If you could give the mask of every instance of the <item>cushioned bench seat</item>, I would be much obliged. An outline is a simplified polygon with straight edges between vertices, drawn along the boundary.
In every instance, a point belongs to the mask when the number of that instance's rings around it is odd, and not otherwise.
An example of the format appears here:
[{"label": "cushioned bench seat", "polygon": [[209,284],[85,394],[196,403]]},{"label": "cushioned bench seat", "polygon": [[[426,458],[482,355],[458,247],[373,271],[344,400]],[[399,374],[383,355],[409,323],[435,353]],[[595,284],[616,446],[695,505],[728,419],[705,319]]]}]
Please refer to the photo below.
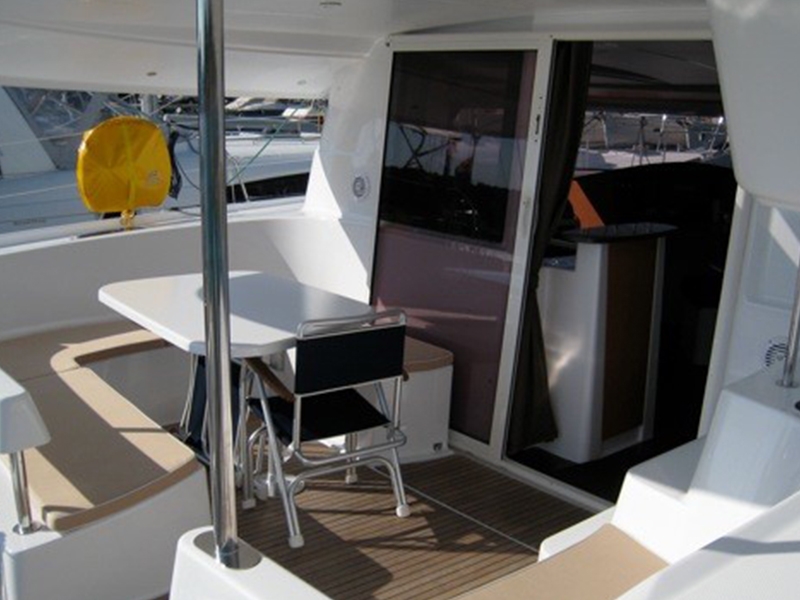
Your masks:
[{"label": "cushioned bench seat", "polygon": [[409,374],[418,372],[431,371],[446,367],[452,365],[454,361],[453,353],[444,349],[408,336],[405,338],[404,351],[404,370]]},{"label": "cushioned bench seat", "polygon": [[[112,343],[117,349],[118,353],[126,353],[125,347],[134,339],[149,339],[153,344],[167,345],[164,341],[153,334],[139,328],[131,322],[120,321],[65,328],[43,332],[0,342],[0,364],[7,373],[21,384],[30,379],[47,375],[79,366],[74,359],[75,354],[81,355],[89,351],[90,347],[104,344],[109,345],[108,337],[113,337]],[[134,337],[119,338],[118,335]]]},{"label": "cushioned bench seat", "polygon": [[0,364],[29,391],[51,433],[51,441],[42,447],[26,451],[27,472],[34,518],[39,519],[53,530],[64,531],[85,525],[136,504],[182,480],[201,468],[192,451],[164,430],[85,365],[95,361],[165,346],[164,342],[152,334],[125,324],[80,327],[39,334],[0,344]]},{"label": "cushioned bench seat", "polygon": [[495,600],[501,598],[518,598],[528,600],[610,600],[617,598],[651,575],[666,567],[667,563],[649,551],[618,529],[610,525],[604,525],[599,530],[582,541],[548,559],[520,570],[459,597],[458,600]]},{"label": "cushioned bench seat", "polygon": [[199,468],[192,452],[135,407],[89,369],[81,368],[35,379],[25,383],[51,433],[51,443],[26,452],[27,471],[33,509],[50,528],[57,531],[68,530],[102,518],[144,500],[186,477]]}]

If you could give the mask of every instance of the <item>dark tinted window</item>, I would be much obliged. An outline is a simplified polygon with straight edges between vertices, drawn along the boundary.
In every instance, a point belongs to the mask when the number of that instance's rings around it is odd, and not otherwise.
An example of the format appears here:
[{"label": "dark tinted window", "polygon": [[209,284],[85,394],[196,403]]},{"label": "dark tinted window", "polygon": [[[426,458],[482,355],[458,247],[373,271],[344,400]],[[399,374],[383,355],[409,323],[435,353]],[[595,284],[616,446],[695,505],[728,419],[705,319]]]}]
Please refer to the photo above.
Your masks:
[{"label": "dark tinted window", "polygon": [[386,148],[381,194],[381,218],[386,221],[482,241],[500,243],[503,238],[510,192],[519,185],[521,173],[514,173],[518,117],[517,111],[523,67],[523,54],[518,52],[442,52],[397,54],[394,63]]}]

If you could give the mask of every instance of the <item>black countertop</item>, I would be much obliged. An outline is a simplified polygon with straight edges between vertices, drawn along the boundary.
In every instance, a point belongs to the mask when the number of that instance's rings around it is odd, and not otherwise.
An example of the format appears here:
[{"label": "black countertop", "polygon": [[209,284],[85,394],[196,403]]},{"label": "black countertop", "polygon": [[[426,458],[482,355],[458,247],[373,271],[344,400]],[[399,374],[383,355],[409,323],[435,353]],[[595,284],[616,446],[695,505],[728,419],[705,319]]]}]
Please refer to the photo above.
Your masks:
[{"label": "black countertop", "polygon": [[559,237],[576,243],[587,243],[600,244],[660,237],[664,236],[676,230],[675,226],[659,223],[629,223],[612,225],[590,228],[569,230],[561,233]]}]

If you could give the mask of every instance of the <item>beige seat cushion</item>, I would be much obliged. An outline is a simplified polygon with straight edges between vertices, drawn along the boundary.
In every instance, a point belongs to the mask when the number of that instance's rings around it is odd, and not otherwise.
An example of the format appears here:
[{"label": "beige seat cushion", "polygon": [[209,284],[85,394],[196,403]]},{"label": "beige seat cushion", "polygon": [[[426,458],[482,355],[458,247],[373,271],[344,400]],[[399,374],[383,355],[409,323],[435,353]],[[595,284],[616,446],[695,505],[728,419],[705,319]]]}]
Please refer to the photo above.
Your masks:
[{"label": "beige seat cushion", "polygon": [[[63,370],[75,366],[69,355],[70,349],[85,344],[91,345],[99,339],[142,330],[131,322],[121,321],[109,323],[95,324],[66,328],[44,332],[0,342],[0,364],[5,371],[20,383],[36,377],[49,375],[55,370]],[[52,366],[51,361],[56,357],[56,364]],[[121,340],[117,339],[115,343],[119,344]]]},{"label": "beige seat cushion", "polygon": [[89,364],[125,355],[168,347],[169,345],[164,339],[147,330],[135,329],[121,333],[98,337],[82,343],[66,345],[64,349],[57,352],[51,357],[50,364],[53,371],[60,372],[78,368]]},{"label": "beige seat cushion", "polygon": [[28,381],[26,385],[51,433],[51,443],[25,452],[32,506],[35,518],[39,518],[53,530],[62,531],[81,526],[131,506],[163,490],[193,473],[200,467],[191,451],[145,415],[88,368],[80,368]]},{"label": "beige seat cushion", "polygon": [[30,392],[51,434],[51,441],[45,445],[25,452],[33,516],[55,531],[66,531],[95,521],[132,506],[168,488],[201,468],[191,451],[138,409],[85,365],[114,357],[168,346],[161,338],[128,322],[123,321],[53,330],[0,343],[0,365]]},{"label": "beige seat cushion", "polygon": [[667,566],[666,562],[640,545],[620,530],[610,525],[604,525],[595,533],[584,540],[547,560],[537,563],[459,597],[459,600],[491,600],[504,599],[537,600],[613,600],[653,574]]},{"label": "beige seat cushion", "polygon": [[453,364],[453,355],[450,351],[422,341],[406,336],[404,350],[404,370],[409,373],[432,370],[448,366]]}]

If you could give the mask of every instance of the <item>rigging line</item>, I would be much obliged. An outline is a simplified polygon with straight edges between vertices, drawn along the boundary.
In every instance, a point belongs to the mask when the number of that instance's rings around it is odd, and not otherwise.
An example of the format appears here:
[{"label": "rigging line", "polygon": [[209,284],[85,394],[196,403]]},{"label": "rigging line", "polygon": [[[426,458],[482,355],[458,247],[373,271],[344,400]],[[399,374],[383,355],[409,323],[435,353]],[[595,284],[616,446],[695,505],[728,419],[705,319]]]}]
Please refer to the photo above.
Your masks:
[{"label": "rigging line", "polygon": [[[79,131],[77,132],[69,132],[58,134],[58,133],[47,136],[35,137],[27,139],[14,140],[0,143],[0,148],[15,146],[47,141],[59,141],[71,138],[82,137],[86,131]],[[115,114],[122,114],[118,112]]]},{"label": "rigging line", "polygon": [[145,113],[140,107],[135,104],[131,104],[134,95],[128,95],[128,96],[109,99],[106,103],[109,109],[115,110],[118,113],[130,114],[131,112],[152,120],[157,120],[157,117],[162,117],[166,115],[166,109],[176,104],[185,98],[184,96],[178,96],[167,102],[159,105],[153,113]]},{"label": "rigging line", "polygon": [[15,140],[1,143],[0,147],[8,147],[18,145],[31,144],[37,142],[55,140],[63,140],[69,138],[82,136],[84,132],[77,132],[58,134],[54,134],[49,136],[35,137],[31,139]]},{"label": "rigging line", "polygon": [[183,164],[176,158],[175,163],[183,178],[188,184],[196,190],[200,190],[199,184],[194,182],[189,176]]},{"label": "rigging line", "polygon": [[[236,160],[234,156],[225,149],[226,158],[234,165],[235,171],[226,180],[226,185],[230,186],[235,184],[236,180],[240,178],[243,173],[261,156],[274,139],[275,140],[289,122],[289,119],[283,119],[279,125],[270,135],[266,137],[264,143],[259,150],[240,167],[236,164]],[[191,142],[191,138],[185,136],[184,138],[187,142],[189,146],[193,151],[197,152]],[[186,176],[182,166],[179,163],[182,173]],[[190,180],[190,185],[197,188]]]},{"label": "rigging line", "polygon": [[[129,114],[133,112],[152,119],[160,113],[163,113],[164,109],[178,102],[181,98],[177,98],[159,107],[160,108],[152,115],[146,115],[140,110],[133,106],[127,105],[121,100],[108,99],[103,105],[117,115],[122,114]],[[12,140],[7,142],[0,143],[0,147],[9,147],[47,141],[56,141],[83,136],[85,132],[82,131],[55,133],[47,136],[35,137],[31,139]],[[73,119],[65,124],[60,124],[59,127],[70,125],[79,119]]]},{"label": "rigging line", "polygon": [[9,198],[22,197],[41,193],[66,189],[75,189],[75,184],[73,183],[61,185],[18,192],[5,194],[0,195],[0,200],[4,200]]},{"label": "rigging line", "polygon": [[[196,190],[200,190],[199,184],[192,181],[185,167],[177,157],[175,163],[182,176],[188,184]],[[184,139],[189,147],[193,152],[197,153],[197,149],[192,145],[191,141],[188,137],[184,136]],[[233,157],[225,150],[226,162],[228,159],[233,160]],[[234,177],[231,177],[230,181],[226,181],[226,185],[232,185]],[[247,164],[241,171],[236,174],[236,176],[240,175],[250,163]]]},{"label": "rigging line", "polygon": [[[180,102],[187,97],[183,96],[177,96],[165,103],[160,105],[154,113],[147,115],[138,107],[134,105],[128,104],[127,100],[133,96],[129,95],[125,97],[109,98],[104,102],[104,107],[116,114],[128,114],[133,113],[138,114],[147,118],[154,119],[159,116],[164,116],[166,109]],[[1,143],[0,147],[7,147],[17,145],[30,144],[36,142],[56,140],[63,140],[69,138],[82,136],[84,131],[72,132],[67,131],[62,133],[55,133],[48,136],[37,137],[32,139],[16,140]],[[79,115],[75,118],[70,120],[66,125],[70,125],[78,120],[83,115]],[[281,125],[275,133],[279,133],[288,120],[283,119]],[[310,108],[315,108],[317,104],[315,99]],[[174,127],[179,128],[182,127],[177,124],[169,124]],[[65,124],[60,124],[59,127],[64,127]]]},{"label": "rigging line", "polygon": [[189,212],[192,211],[196,211],[200,209],[200,205],[198,204],[188,206],[181,206],[174,208],[170,209],[169,208],[170,212],[175,212],[182,215],[189,217],[196,218],[200,218],[201,216],[199,212]]},{"label": "rigging line", "polygon": [[265,142],[256,154],[253,156],[240,168],[231,176],[227,183],[231,185],[233,181],[240,177],[244,171],[252,165],[256,159],[260,157],[260,156],[277,136],[288,122],[288,118],[287,120],[282,121],[278,127],[270,136],[266,138]]}]

